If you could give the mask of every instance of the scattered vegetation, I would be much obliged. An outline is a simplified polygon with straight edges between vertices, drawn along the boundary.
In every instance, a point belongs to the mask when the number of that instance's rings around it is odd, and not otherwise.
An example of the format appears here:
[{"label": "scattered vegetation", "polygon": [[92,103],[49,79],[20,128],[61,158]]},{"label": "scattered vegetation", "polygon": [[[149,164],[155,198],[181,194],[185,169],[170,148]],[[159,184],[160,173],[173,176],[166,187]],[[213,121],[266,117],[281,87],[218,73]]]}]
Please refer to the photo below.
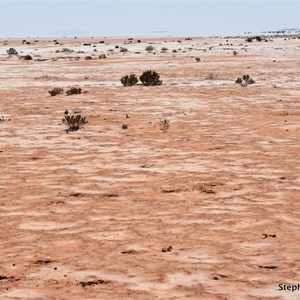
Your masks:
[{"label": "scattered vegetation", "polygon": [[25,60],[32,60],[32,56],[27,54],[28,55],[23,56],[22,59]]},{"label": "scattered vegetation", "polygon": [[155,50],[155,48],[153,46],[149,45],[147,46],[146,46],[145,50],[149,52],[151,52]]},{"label": "scattered vegetation", "polygon": [[78,130],[82,128],[88,122],[85,117],[83,117],[80,114],[76,115],[71,115],[73,116],[65,115],[64,117],[61,121],[69,127],[66,131],[67,133],[69,132],[73,132]]},{"label": "scattered vegetation", "polygon": [[10,55],[18,55],[18,53],[16,49],[15,48],[11,48],[7,50],[7,54]]},{"label": "scattered vegetation", "polygon": [[167,53],[168,49],[169,48],[163,47],[161,49],[161,53]]},{"label": "scattered vegetation", "polygon": [[236,79],[235,83],[239,84],[244,87],[245,87],[250,84],[254,84],[256,82],[248,75],[243,75],[243,76],[241,79],[240,77]]},{"label": "scattered vegetation", "polygon": [[143,84],[145,86],[152,86],[161,85],[162,83],[163,82],[159,79],[160,77],[160,75],[156,72],[152,70],[146,70],[148,71],[144,71],[142,75],[141,75],[139,79]]},{"label": "scattered vegetation", "polygon": [[49,91],[49,94],[52,96],[54,96],[58,94],[61,94],[65,91],[63,89],[59,87],[57,87],[53,88],[53,89]]},{"label": "scattered vegetation", "polygon": [[66,92],[67,95],[80,94],[81,94],[82,90],[81,88],[71,87],[73,88],[71,88],[68,90]]},{"label": "scattered vegetation", "polygon": [[235,49],[233,52],[234,57],[235,56],[239,54],[238,53]]},{"label": "scattered vegetation", "polygon": [[106,57],[106,55],[104,54],[100,54],[98,58],[101,59],[105,59]]},{"label": "scattered vegetation", "polygon": [[160,128],[164,133],[167,132],[168,128],[169,130],[170,125],[170,121],[166,119],[162,120],[160,122]]},{"label": "scattered vegetation", "polygon": [[123,85],[124,86],[132,86],[137,84],[138,80],[138,79],[135,74],[129,74],[131,75],[126,75],[121,78],[121,82]]},{"label": "scattered vegetation", "polygon": [[92,60],[92,57],[91,56],[87,56],[86,55],[85,60]]},{"label": "scattered vegetation", "polygon": [[124,47],[121,47],[120,50],[120,52],[124,52],[122,53],[128,52],[128,49]]}]

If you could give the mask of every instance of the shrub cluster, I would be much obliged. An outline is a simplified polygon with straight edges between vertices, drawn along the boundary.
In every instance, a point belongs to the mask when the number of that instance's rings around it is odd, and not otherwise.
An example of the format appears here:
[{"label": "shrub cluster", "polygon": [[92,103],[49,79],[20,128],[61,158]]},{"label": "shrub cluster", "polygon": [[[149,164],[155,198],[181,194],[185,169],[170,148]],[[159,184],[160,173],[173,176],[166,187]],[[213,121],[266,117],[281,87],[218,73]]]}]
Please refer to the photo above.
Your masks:
[{"label": "shrub cluster", "polygon": [[137,84],[138,80],[135,74],[129,74],[131,75],[126,75],[121,78],[121,82],[123,85],[124,86],[132,86]]},{"label": "shrub cluster", "polygon": [[67,95],[80,94],[81,94],[82,90],[81,88],[71,87],[73,88],[71,88],[68,90],[66,92]]},{"label": "shrub cluster", "polygon": [[18,55],[18,53],[16,49],[15,48],[11,48],[7,50],[7,54],[10,55]]},{"label": "shrub cluster", "polygon": [[57,87],[53,88],[53,89],[49,91],[49,94],[52,96],[54,96],[58,94],[61,94],[65,91],[63,89],[59,87]]},{"label": "shrub cluster", "polygon": [[139,78],[141,82],[142,82],[144,86],[152,86],[161,85],[162,83],[162,81],[160,79],[160,75],[156,72],[152,70],[146,70],[148,71],[144,71],[143,73]]},{"label": "shrub cluster", "polygon": [[[152,86],[161,85],[162,83],[162,81],[160,79],[160,75],[156,72],[152,70],[146,70],[148,71],[144,71],[142,75],[139,78],[143,85],[146,86]],[[129,74],[131,75],[126,75],[121,78],[121,82],[123,85],[124,86],[132,86],[136,84],[137,84],[138,80],[135,74]]]},{"label": "shrub cluster", "polygon": [[28,55],[23,56],[22,59],[25,60],[32,60],[32,56],[27,54]]},{"label": "shrub cluster", "polygon": [[88,122],[85,117],[83,117],[79,114],[77,115],[71,115],[73,116],[66,115],[62,120],[62,122],[68,126],[70,127],[65,131],[69,132],[76,131],[83,127]]},{"label": "shrub cluster", "polygon": [[243,75],[243,76],[241,79],[240,77],[236,79],[235,83],[240,84],[240,85],[245,87],[250,84],[254,84],[256,82],[248,75]]}]

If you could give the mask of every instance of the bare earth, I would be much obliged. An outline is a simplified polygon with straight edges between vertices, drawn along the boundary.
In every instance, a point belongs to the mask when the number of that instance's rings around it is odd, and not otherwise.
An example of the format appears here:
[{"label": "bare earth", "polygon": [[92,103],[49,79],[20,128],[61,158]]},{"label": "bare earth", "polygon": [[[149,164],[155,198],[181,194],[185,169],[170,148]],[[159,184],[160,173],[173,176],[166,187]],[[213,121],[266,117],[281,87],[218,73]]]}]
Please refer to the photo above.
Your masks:
[{"label": "bare earth", "polygon": [[[247,43],[244,39],[163,39],[119,40],[95,39],[61,39],[57,45],[51,40],[30,41],[30,46],[19,40],[0,41],[0,160],[1,164],[0,187],[0,300],[32,299],[300,299],[300,291],[279,291],[279,284],[298,284],[300,280],[300,77],[300,39],[275,38],[269,41]],[[155,69],[160,75],[164,85],[153,87],[123,87],[119,79],[130,72],[140,76],[146,69]],[[81,112],[90,122],[81,130],[67,134],[62,120],[65,110]],[[50,96],[48,91],[56,86],[66,89],[72,86],[82,87],[83,94]],[[244,87],[235,83],[236,78],[248,73],[257,83]],[[20,55],[31,54],[33,61],[20,60],[5,53],[11,47],[16,48]],[[159,128],[162,119],[170,120],[170,127],[165,133]],[[155,48],[156,55],[144,50],[150,41]],[[55,53],[66,47],[74,51],[70,53]],[[120,47],[126,47],[129,52],[120,52]],[[98,59],[99,54],[107,54],[105,59]],[[88,54],[93,60],[84,60]],[[169,49],[161,53],[162,46]],[[126,123],[129,129],[121,129]],[[84,41],[92,46],[83,46]]]}]

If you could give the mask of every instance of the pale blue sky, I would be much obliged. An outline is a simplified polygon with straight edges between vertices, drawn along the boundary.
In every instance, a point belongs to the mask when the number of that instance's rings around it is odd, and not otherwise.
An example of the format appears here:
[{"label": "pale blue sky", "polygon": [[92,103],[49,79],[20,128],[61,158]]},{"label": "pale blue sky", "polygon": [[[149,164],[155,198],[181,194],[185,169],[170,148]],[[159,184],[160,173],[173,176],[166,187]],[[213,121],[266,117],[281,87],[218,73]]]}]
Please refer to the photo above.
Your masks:
[{"label": "pale blue sky", "polygon": [[249,31],[254,33],[285,28],[300,28],[300,1],[294,1],[170,1],[161,1],[157,0],[147,1],[128,1],[124,0],[114,1],[48,1],[44,0],[28,1],[0,1],[0,38],[18,37],[22,38],[31,37],[40,37],[83,36],[108,37],[115,36],[120,37],[125,36],[129,37],[140,36],[192,36],[233,35],[242,34]]}]

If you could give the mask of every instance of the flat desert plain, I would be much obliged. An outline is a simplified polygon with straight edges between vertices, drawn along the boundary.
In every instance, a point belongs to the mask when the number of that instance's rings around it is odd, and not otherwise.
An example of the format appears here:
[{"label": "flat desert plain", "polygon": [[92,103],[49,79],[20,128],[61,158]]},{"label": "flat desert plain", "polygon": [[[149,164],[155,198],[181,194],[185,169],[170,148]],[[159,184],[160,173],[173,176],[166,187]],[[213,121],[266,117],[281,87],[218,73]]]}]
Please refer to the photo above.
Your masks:
[{"label": "flat desert plain", "polygon": [[[274,37],[260,41],[246,42],[245,38],[139,39],[84,39],[6,40],[0,40],[0,154],[1,164],[0,187],[0,300],[60,299],[300,299],[300,291],[281,290],[279,284],[297,285],[300,281],[300,38]],[[139,76],[148,69],[158,71],[163,85],[122,87],[120,77],[133,73]],[[81,130],[68,133],[62,121],[66,110],[69,115],[79,113],[89,121]],[[55,87],[67,88],[82,87],[82,94],[52,96],[47,92]],[[254,79],[256,83],[243,87],[234,81],[245,74]],[[20,56],[8,56],[6,50],[15,48]],[[169,120],[169,128],[163,131],[160,121]],[[30,54],[34,60],[27,61],[18,58]],[[144,49],[149,45],[155,47],[150,53]]]}]

